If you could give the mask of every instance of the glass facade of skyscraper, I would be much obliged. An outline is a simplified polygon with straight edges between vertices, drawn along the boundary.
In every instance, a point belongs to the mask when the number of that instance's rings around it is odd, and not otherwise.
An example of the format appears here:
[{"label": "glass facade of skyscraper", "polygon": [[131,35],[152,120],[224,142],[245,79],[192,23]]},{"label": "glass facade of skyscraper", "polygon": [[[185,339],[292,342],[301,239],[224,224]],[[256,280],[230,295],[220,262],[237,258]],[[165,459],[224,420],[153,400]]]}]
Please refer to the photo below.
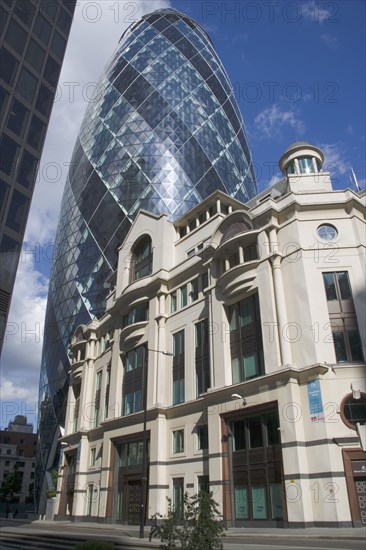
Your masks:
[{"label": "glass facade of skyscraper", "polygon": [[176,220],[214,191],[219,189],[243,202],[253,197],[257,191],[248,143],[241,115],[230,82],[209,38],[203,29],[191,19],[173,10],[160,10],[144,16],[126,31],[98,83],[94,100],[90,102],[77,139],[65,188],[55,246],[53,269],[49,293],[40,385],[40,422],[43,468],[51,466],[49,452],[58,425],[62,425],[68,385],[67,376],[69,365],[66,351],[73,328],[103,314],[107,291],[106,280],[116,266],[117,251],[139,210],[144,209],[156,214],[166,212],[171,220]]},{"label": "glass facade of skyscraper", "polygon": [[5,334],[8,315],[25,229],[42,151],[72,21],[76,0],[2,0],[0,4],[0,148],[0,253],[1,265],[0,288],[0,353]]}]

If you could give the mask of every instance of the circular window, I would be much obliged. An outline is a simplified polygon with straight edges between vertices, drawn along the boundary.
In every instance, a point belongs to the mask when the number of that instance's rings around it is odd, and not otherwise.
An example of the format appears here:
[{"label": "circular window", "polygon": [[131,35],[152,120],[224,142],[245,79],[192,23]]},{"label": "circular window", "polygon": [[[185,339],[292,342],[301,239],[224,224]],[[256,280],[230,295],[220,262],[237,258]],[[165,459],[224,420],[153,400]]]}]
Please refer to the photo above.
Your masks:
[{"label": "circular window", "polygon": [[335,227],[331,225],[327,224],[323,224],[319,226],[317,230],[318,236],[324,240],[325,240],[329,241],[334,239],[337,237],[338,233]]},{"label": "circular window", "polygon": [[355,429],[357,423],[364,424],[366,423],[366,394],[361,394],[359,399],[357,399],[350,395],[344,399],[341,409],[341,415],[343,420],[350,428]]}]

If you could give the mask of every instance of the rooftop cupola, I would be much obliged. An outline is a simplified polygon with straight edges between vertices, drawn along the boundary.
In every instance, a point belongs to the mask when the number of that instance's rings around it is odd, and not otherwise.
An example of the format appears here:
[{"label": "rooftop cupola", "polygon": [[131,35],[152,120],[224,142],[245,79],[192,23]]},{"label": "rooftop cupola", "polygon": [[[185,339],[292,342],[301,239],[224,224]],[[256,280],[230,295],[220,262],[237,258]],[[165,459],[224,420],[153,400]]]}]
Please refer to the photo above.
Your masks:
[{"label": "rooftop cupola", "polygon": [[282,172],[287,178],[290,190],[294,192],[308,192],[331,191],[332,189],[329,172],[322,172],[324,157],[323,152],[317,147],[306,142],[299,141],[290,145],[281,157],[279,162],[279,166]]}]

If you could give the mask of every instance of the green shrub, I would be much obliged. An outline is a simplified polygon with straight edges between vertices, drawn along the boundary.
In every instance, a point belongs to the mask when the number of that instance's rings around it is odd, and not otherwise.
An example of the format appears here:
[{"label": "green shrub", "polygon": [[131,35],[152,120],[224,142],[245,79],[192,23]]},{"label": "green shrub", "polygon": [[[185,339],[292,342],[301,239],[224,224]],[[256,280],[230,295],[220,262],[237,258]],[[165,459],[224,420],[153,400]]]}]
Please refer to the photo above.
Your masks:
[{"label": "green shrub", "polygon": [[114,550],[115,547],[113,543],[94,540],[96,541],[86,541],[82,543],[77,544],[75,548],[77,550]]},{"label": "green shrub", "polygon": [[212,493],[200,492],[188,498],[187,492],[184,496],[183,508],[179,514],[173,510],[171,499],[167,499],[169,503],[167,516],[163,518],[159,513],[152,517],[156,523],[151,527],[150,540],[155,537],[160,539],[160,550],[175,550],[179,548],[183,550],[223,550],[223,545],[220,538],[224,535],[224,524],[219,513],[217,504],[213,498]]}]

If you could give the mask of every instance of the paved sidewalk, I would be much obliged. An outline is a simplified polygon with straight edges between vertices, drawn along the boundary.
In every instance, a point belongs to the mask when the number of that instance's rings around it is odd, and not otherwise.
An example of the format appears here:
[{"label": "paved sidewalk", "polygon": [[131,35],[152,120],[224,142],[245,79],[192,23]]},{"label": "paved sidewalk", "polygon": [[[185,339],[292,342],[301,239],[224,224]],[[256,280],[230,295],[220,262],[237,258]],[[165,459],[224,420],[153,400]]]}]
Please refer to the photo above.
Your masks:
[{"label": "paved sidewalk", "polygon": [[[259,536],[268,538],[279,537],[307,538],[324,539],[347,540],[366,540],[366,528],[289,528],[266,528],[228,528],[225,532],[225,537],[257,537]],[[83,529],[87,528],[92,530],[107,529],[116,534],[121,535],[125,535],[134,538],[139,538],[139,527],[117,524],[105,524],[93,522],[67,522],[59,521],[55,522],[42,520],[36,520],[31,524],[49,526],[47,527],[69,525],[73,527]],[[145,526],[145,539],[148,539],[150,531],[150,526]]]}]

